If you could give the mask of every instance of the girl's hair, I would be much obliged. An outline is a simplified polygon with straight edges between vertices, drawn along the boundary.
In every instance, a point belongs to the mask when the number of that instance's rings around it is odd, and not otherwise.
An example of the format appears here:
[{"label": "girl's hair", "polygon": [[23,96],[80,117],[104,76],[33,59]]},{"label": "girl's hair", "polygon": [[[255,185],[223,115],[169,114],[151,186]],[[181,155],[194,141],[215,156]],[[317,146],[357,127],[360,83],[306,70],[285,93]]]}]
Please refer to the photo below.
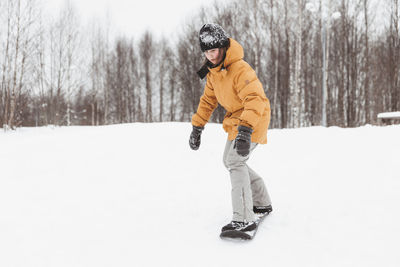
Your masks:
[{"label": "girl's hair", "polygon": [[[206,76],[209,71],[210,70],[208,69],[213,67],[213,64],[205,57],[203,61],[202,67],[200,69],[197,73],[200,78],[201,79],[202,79]],[[220,48],[224,50],[224,54],[222,60],[223,61],[224,61],[226,56],[226,52],[229,47],[229,44],[228,47],[221,47],[223,48]]]},{"label": "girl's hair", "polygon": [[[230,45],[229,43],[227,47],[222,47],[218,49],[222,49],[224,54],[223,56],[223,60],[225,59],[226,53]],[[205,57],[204,56],[203,65],[207,63],[210,63],[207,58]]]}]

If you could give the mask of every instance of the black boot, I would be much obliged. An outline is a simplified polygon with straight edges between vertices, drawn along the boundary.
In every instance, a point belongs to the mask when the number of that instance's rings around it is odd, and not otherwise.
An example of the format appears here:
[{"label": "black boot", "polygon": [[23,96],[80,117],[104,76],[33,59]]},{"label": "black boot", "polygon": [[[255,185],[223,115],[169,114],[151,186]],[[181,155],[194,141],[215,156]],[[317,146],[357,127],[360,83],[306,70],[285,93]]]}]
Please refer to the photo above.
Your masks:
[{"label": "black boot", "polygon": [[267,205],[269,206],[255,206],[253,207],[253,211],[255,214],[264,215],[268,215],[273,210],[271,205]]},{"label": "black boot", "polygon": [[231,222],[223,227],[221,231],[224,232],[224,231],[233,230],[244,232],[253,231],[257,226],[255,222],[245,222],[235,221],[231,221]]}]

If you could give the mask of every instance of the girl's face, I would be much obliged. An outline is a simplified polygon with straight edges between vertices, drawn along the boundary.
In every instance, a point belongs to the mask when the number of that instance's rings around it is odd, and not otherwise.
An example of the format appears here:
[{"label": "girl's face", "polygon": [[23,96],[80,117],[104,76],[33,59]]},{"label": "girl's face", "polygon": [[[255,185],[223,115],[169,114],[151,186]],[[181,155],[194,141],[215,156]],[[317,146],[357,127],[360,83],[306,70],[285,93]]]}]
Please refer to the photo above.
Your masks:
[{"label": "girl's face", "polygon": [[204,53],[206,57],[209,61],[215,65],[219,64],[222,60],[223,56],[223,49],[219,48],[213,48],[215,49],[206,50]]}]

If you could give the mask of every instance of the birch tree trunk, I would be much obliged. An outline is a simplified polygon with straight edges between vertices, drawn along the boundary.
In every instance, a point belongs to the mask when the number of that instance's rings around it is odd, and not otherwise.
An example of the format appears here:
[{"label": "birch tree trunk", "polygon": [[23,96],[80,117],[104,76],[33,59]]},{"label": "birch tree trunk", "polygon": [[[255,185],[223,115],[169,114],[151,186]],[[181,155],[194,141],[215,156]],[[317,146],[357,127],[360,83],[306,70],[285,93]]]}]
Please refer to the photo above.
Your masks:
[{"label": "birch tree trunk", "polygon": [[31,54],[30,48],[34,37],[31,33],[31,29],[33,24],[35,15],[33,10],[35,5],[35,1],[23,1],[19,0],[16,2],[15,11],[12,7],[10,2],[11,9],[9,13],[11,16],[10,23],[13,16],[15,19],[15,29],[11,24],[11,28],[15,31],[10,32],[11,40],[14,39],[13,45],[11,47],[14,57],[10,54],[8,67],[12,72],[11,84],[8,85],[9,89],[7,95],[9,98],[9,111],[4,112],[9,116],[5,116],[5,121],[8,128],[15,129],[15,127],[22,123],[22,119],[17,109],[19,98],[23,89],[26,71],[27,57]]},{"label": "birch tree trunk", "polygon": [[16,19],[16,28],[17,26],[16,32],[15,53],[14,62],[13,77],[11,86],[10,103],[10,112],[7,123],[9,128],[13,129],[14,128],[13,124],[15,109],[16,104],[17,76],[18,61],[20,50],[19,52],[20,46],[20,38],[21,30],[20,26],[21,18],[20,16],[21,12],[21,5],[20,0],[17,0]]},{"label": "birch tree trunk", "polygon": [[304,0],[297,0],[298,8],[297,28],[296,39],[296,46],[295,69],[294,80],[293,105],[294,105],[293,110],[293,125],[296,129],[301,126],[301,107],[302,105],[300,96],[301,92],[301,67],[302,45],[302,38],[303,18]]},{"label": "birch tree trunk", "polygon": [[363,0],[364,16],[364,24],[365,28],[364,39],[364,46],[365,44],[364,51],[365,51],[364,56],[364,67],[365,77],[364,81],[365,101],[365,122],[370,122],[371,120],[371,108],[370,104],[371,100],[370,96],[369,71],[369,64],[370,66],[369,57],[369,20],[368,16],[369,8],[368,10],[369,0]]},{"label": "birch tree trunk", "polygon": [[146,32],[143,37],[141,41],[140,46],[141,61],[143,66],[143,70],[146,94],[146,115],[145,113],[146,122],[153,122],[152,107],[152,92],[151,71],[150,66],[154,49],[153,38],[150,32]]},{"label": "birch tree trunk", "polygon": [[7,1],[7,32],[3,64],[2,69],[2,80],[1,84],[3,95],[2,100],[3,106],[2,104],[3,110],[3,129],[6,130],[8,129],[8,114],[9,110],[10,92],[10,86],[8,74],[10,69],[10,52],[11,34],[12,14],[13,8],[11,0]]}]

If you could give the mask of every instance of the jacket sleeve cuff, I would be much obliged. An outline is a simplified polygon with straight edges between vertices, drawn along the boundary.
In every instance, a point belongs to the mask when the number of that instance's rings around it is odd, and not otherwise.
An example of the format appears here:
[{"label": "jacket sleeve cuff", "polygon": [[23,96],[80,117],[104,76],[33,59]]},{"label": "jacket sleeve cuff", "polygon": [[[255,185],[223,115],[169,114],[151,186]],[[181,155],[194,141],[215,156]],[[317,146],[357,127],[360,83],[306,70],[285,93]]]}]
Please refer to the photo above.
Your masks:
[{"label": "jacket sleeve cuff", "polygon": [[192,116],[192,120],[191,122],[193,126],[200,127],[204,127],[207,122],[206,120],[201,117],[196,113]]},{"label": "jacket sleeve cuff", "polygon": [[249,128],[253,129],[252,125],[249,124],[243,121],[242,120],[239,124],[239,125],[248,127]]}]

